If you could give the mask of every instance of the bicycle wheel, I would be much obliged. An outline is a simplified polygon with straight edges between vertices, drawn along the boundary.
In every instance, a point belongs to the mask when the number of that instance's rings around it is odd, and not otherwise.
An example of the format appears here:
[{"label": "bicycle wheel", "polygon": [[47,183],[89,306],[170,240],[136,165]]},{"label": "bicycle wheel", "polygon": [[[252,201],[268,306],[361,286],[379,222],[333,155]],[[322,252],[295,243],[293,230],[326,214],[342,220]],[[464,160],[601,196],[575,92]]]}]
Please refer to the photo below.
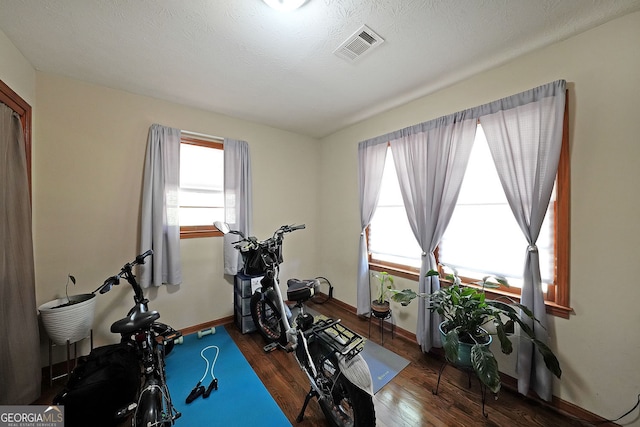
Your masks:
[{"label": "bicycle wheel", "polygon": [[375,426],[375,411],[372,396],[351,383],[341,372],[338,362],[334,354],[323,342],[315,341],[309,347],[310,352],[318,371],[322,386],[328,397],[319,399],[321,408],[331,427],[370,427]]},{"label": "bicycle wheel", "polygon": [[250,307],[252,318],[257,329],[266,341],[270,343],[277,341],[282,344],[286,344],[286,332],[282,324],[280,311],[273,299],[270,296],[270,292],[264,293],[257,291],[251,296]]},{"label": "bicycle wheel", "polygon": [[171,423],[165,420],[162,402],[162,393],[160,387],[155,380],[151,380],[141,392],[139,399],[139,403],[135,413],[135,427],[144,427],[149,426],[168,427]]}]

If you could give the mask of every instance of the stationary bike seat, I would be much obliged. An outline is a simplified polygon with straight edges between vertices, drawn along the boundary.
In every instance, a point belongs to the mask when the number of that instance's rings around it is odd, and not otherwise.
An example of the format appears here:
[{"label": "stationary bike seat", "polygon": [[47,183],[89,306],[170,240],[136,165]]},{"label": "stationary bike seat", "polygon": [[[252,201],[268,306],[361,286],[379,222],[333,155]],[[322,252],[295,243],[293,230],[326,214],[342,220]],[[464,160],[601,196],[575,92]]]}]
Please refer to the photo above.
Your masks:
[{"label": "stationary bike seat", "polygon": [[305,301],[311,298],[315,293],[315,288],[316,280],[314,279],[305,280],[295,279],[289,279],[287,282],[287,299],[291,301],[300,302]]},{"label": "stationary bike seat", "polygon": [[148,327],[160,317],[160,314],[156,311],[149,311],[147,312],[135,312],[130,316],[117,321],[112,324],[110,329],[112,333],[127,334],[132,333],[138,330],[143,329]]}]

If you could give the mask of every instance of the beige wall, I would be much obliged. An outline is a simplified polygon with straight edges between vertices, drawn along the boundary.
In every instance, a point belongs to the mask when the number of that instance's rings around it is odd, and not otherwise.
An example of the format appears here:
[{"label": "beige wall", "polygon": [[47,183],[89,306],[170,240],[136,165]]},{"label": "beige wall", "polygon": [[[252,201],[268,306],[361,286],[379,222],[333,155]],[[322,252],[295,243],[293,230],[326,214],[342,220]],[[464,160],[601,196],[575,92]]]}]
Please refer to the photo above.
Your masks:
[{"label": "beige wall", "polygon": [[[554,395],[607,418],[617,417],[633,405],[639,392],[640,374],[637,368],[640,338],[635,328],[640,322],[640,287],[635,283],[640,227],[640,202],[635,186],[640,180],[640,170],[635,164],[640,156],[640,120],[636,119],[640,98],[640,18],[639,12],[609,23],[351,127],[320,141],[195,109],[36,72],[0,31],[0,78],[36,108],[34,114],[33,192],[37,295],[39,304],[62,294],[67,273],[77,276],[76,292],[91,291],[136,253],[138,215],[143,161],[148,127],[154,123],[210,134],[247,140],[250,144],[254,170],[255,232],[262,237],[281,224],[307,222],[308,229],[287,239],[283,277],[325,275],[334,283],[336,298],[355,306],[355,283],[359,229],[356,146],[361,140],[506,96],[561,78],[569,81],[572,174],[571,303],[576,313],[569,319],[551,319],[552,342],[564,369],[563,379],[555,384]],[[232,315],[232,289],[221,273],[221,240],[213,238],[182,241],[184,285],[150,291],[151,306],[162,313],[162,320],[178,328]],[[97,345],[114,340],[107,325],[124,315],[131,304],[131,293],[123,286],[99,297],[96,324]],[[395,309],[399,326],[415,331],[415,306]],[[514,370],[510,359],[500,363],[506,373]],[[413,282],[401,280],[398,285],[416,286]],[[621,330],[617,325],[632,325]]]},{"label": "beige wall", "polygon": [[[120,267],[137,254],[139,212],[145,150],[149,126],[155,123],[211,135],[241,139],[249,142],[253,169],[254,210],[254,230],[258,236],[268,237],[278,226],[288,223],[306,223],[309,228],[286,237],[284,276],[314,277],[313,261],[316,257],[315,241],[318,233],[317,201],[318,167],[313,160],[319,152],[317,140],[271,128],[162,101],[43,73],[37,73],[37,93],[39,121],[36,127],[33,172],[35,209],[33,213],[37,294],[39,304],[64,294],[64,286],[68,272],[78,279],[74,292],[90,292],[97,288],[105,278],[118,272]],[[184,278],[182,286],[152,289],[148,292],[150,307],[161,312],[161,320],[178,329],[233,315],[233,292],[231,283],[222,276],[222,238],[183,239],[181,244]],[[131,289],[124,283],[109,293],[98,296],[96,320],[94,326],[97,346],[117,339],[109,330],[110,323],[126,315],[133,302]]]},{"label": "beige wall", "polygon": [[[571,306],[576,310],[569,320],[553,318],[551,322],[552,345],[559,357],[564,377],[554,385],[554,395],[607,418],[615,418],[634,406],[640,391],[640,335],[637,330],[640,320],[640,287],[637,283],[640,233],[640,197],[636,188],[640,180],[640,122],[638,115],[640,102],[640,13],[635,13],[548,47],[436,93],[377,116],[323,139],[321,157],[322,170],[332,172],[323,175],[320,188],[321,225],[326,232],[320,235],[321,268],[341,285],[336,290],[337,298],[356,306],[355,285],[359,230],[357,179],[357,145],[359,141],[526,90],[557,79],[567,79],[569,88],[572,197],[571,202]],[[408,308],[396,307],[397,321],[401,327],[415,332],[416,304]],[[513,372],[513,361],[501,360],[501,369],[509,373]],[[416,287],[415,282],[401,280],[395,285]],[[635,425],[640,425],[636,412]]]},{"label": "beige wall", "polygon": [[15,47],[5,34],[0,29],[0,79],[28,103],[33,109],[35,106],[35,77],[36,73],[34,69],[26,59]]}]

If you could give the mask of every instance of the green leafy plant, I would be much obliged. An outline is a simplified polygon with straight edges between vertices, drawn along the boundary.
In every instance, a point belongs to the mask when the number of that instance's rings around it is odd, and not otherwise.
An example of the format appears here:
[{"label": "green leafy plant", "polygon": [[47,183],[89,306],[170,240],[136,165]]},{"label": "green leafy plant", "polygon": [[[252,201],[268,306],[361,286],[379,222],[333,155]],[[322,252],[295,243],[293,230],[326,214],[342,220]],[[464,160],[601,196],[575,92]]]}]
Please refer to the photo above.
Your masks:
[{"label": "green leafy plant", "polygon": [[417,295],[412,289],[397,290],[394,286],[394,278],[387,272],[384,271],[379,273],[372,273],[372,276],[378,280],[378,284],[374,300],[381,304],[388,300],[392,300],[400,303],[405,306],[409,304],[411,300],[417,297]]},{"label": "green leafy plant", "polygon": [[394,289],[394,278],[388,272],[384,271],[377,273],[372,273],[372,276],[377,279],[378,283],[374,300],[380,303],[384,303],[391,294],[392,296]]},{"label": "green leafy plant", "polygon": [[69,282],[72,282],[74,286],[76,284],[76,280],[75,277],[70,274],[68,274],[67,283],[66,281],[65,290],[65,294],[67,298],[67,302],[70,303],[70,301],[68,293],[68,288]]},{"label": "green leafy plant", "polygon": [[68,286],[70,282],[74,285],[76,284],[76,280],[74,276],[70,274],[68,274],[67,281],[65,286],[65,290],[66,302],[62,304],[52,307],[53,309],[58,308],[60,308],[70,306],[78,303],[81,301],[71,300],[69,297],[68,290]]},{"label": "green leafy plant", "polygon": [[[556,377],[561,378],[561,369],[557,358],[549,347],[537,337],[532,327],[525,321],[527,318],[539,324],[540,322],[527,307],[506,297],[495,299],[486,298],[485,289],[508,284],[505,279],[493,276],[487,276],[477,284],[480,288],[463,286],[455,270],[453,274],[446,276],[453,283],[449,286],[444,286],[430,294],[404,294],[398,297],[398,302],[407,301],[406,305],[416,297],[424,297],[428,299],[427,307],[432,312],[436,312],[442,316],[443,344],[446,359],[453,364],[458,359],[459,343],[471,344],[471,365],[481,382],[487,386],[493,393],[497,393],[501,386],[497,360],[487,344],[490,335],[497,336],[501,351],[505,354],[510,354],[513,350],[511,339],[514,335],[515,325],[519,325],[521,336],[531,341],[543,357],[546,366]],[[427,277],[440,275],[438,271],[429,270]],[[484,327],[496,330],[491,334]]]}]

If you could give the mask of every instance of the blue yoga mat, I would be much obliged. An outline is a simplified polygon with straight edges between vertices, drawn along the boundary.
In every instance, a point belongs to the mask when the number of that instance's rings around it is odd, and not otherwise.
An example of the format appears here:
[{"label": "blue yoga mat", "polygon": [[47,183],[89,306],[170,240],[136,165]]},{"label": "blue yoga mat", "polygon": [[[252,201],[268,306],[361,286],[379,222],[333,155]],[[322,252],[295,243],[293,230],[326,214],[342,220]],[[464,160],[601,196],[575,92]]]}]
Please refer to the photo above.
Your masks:
[{"label": "blue yoga mat", "polygon": [[[176,421],[176,426],[195,427],[215,425],[241,427],[249,427],[260,426],[271,427],[292,426],[224,328],[218,327],[215,334],[198,339],[195,333],[185,336],[183,344],[175,346],[173,351],[166,357],[166,370],[167,380],[174,406],[183,416]],[[220,350],[215,366],[214,373],[218,381],[218,390],[214,390],[206,400],[201,396],[191,403],[186,405],[185,399],[203,375],[207,364],[200,354],[202,349],[211,345],[218,346]],[[208,349],[204,354],[211,363],[216,353],[216,349]],[[211,381],[210,368],[206,378],[202,383],[206,388]]]}]

